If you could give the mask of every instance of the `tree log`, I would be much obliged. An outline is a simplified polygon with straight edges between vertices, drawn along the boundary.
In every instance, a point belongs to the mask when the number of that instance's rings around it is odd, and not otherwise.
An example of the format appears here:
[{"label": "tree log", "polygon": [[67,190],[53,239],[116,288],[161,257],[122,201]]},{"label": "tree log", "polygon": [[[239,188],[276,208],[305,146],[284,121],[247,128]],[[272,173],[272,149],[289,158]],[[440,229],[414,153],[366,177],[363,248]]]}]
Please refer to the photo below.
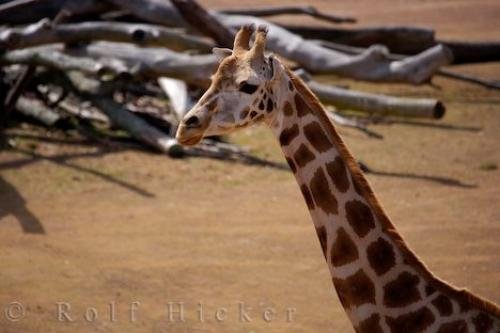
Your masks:
[{"label": "tree log", "polygon": [[452,50],[454,57],[454,64],[479,63],[493,61],[500,61],[500,41],[490,42],[477,42],[455,41],[438,40],[437,42],[445,45]]},{"label": "tree log", "polygon": [[159,26],[144,24],[133,24],[114,22],[88,22],[72,24],[61,24],[56,26],[52,26],[45,21],[43,21],[21,28],[6,28],[0,31],[0,51],[3,49],[12,49],[30,47],[44,44],[57,43],[72,43],[99,40],[135,43],[144,46],[160,46],[181,51],[192,49],[207,52],[211,50],[213,44],[201,38],[188,35],[177,29],[176,30]]},{"label": "tree log", "polygon": [[[500,81],[493,80],[489,80],[468,75],[454,72],[445,68],[441,68],[436,72],[436,76],[437,75],[449,78],[479,85],[491,89],[500,89]],[[324,46],[344,53],[353,55],[357,54],[361,54],[366,51],[364,48],[349,46],[320,40],[315,42],[317,42]],[[403,59],[407,56],[399,54],[389,54],[388,56],[390,59],[397,60]]]},{"label": "tree log", "polygon": [[22,114],[30,118],[35,119],[46,126],[53,126],[56,122],[60,120],[59,114],[55,112],[51,109],[44,105],[40,100],[23,97],[21,97],[17,100],[15,108]]},{"label": "tree log", "polygon": [[161,88],[168,97],[170,101],[171,106],[175,113],[179,122],[184,116],[191,108],[195,104],[189,94],[187,85],[184,81],[176,79],[164,77],[160,77],[158,80],[158,84],[159,84]]},{"label": "tree log", "polygon": [[431,29],[416,27],[406,27],[402,26],[388,27],[348,28],[324,27],[294,26],[292,25],[283,25],[284,28],[307,39],[318,39],[341,44],[360,47],[369,47],[375,44],[379,44],[384,45],[394,53],[413,54],[420,52],[436,45],[435,32]]},{"label": "tree log", "polygon": [[375,44],[380,44],[385,46],[393,53],[398,53],[408,55],[413,55],[440,44],[444,45],[452,51],[455,64],[474,63],[500,60],[500,42],[477,42],[457,41],[437,40],[433,31],[429,29],[413,27],[388,27],[354,28],[349,29],[325,27],[315,27],[282,25],[288,30],[308,39],[318,39],[344,45],[367,48]]},{"label": "tree log", "polygon": [[50,46],[36,47],[10,51],[0,55],[0,65],[25,64],[23,65],[43,66],[57,69],[63,71],[78,70],[90,74],[101,76],[111,75],[118,76],[126,74],[128,76],[133,75],[125,65],[118,60],[109,61],[105,64],[100,63],[93,59],[86,57],[76,57],[63,53],[58,47]]},{"label": "tree log", "polygon": [[192,27],[214,39],[219,47],[231,48],[233,44],[234,36],[233,32],[222,24],[212,15],[208,12],[194,0],[171,0],[183,17]]},{"label": "tree log", "polygon": [[120,104],[114,101],[111,97],[107,96],[107,90],[104,90],[102,94],[96,93],[95,87],[89,90],[88,87],[94,87],[99,86],[99,82],[88,78],[77,72],[70,72],[66,74],[72,85],[72,87],[82,98],[87,99],[95,106],[108,116],[111,121],[117,126],[122,128],[128,132],[138,140],[162,152],[167,153],[172,156],[177,156],[182,155],[183,149],[176,140],[157,129],[135,115]]},{"label": "tree log", "polygon": [[438,119],[444,117],[445,109],[443,103],[434,99],[418,98],[403,98],[357,91],[348,90],[320,83],[311,79],[312,77],[301,71],[297,73],[308,85],[321,101],[333,105],[338,108],[358,111],[381,116],[395,116],[404,117],[433,118]]},{"label": "tree log", "polygon": [[232,15],[241,15],[261,17],[267,16],[299,14],[309,15],[309,16],[332,23],[356,23],[356,18],[339,16],[321,12],[313,6],[292,6],[267,6],[255,8],[246,8],[228,9],[216,10],[220,13]]},{"label": "tree log", "polygon": [[132,45],[104,42],[100,42],[82,46],[81,53],[89,57],[112,58],[120,59],[128,64],[131,72],[135,75],[151,77],[155,78],[163,76],[178,78],[198,86],[203,86],[209,83],[209,77],[213,73],[217,66],[217,60],[212,54],[202,55],[190,55],[171,51],[167,49],[157,48],[140,48]]}]

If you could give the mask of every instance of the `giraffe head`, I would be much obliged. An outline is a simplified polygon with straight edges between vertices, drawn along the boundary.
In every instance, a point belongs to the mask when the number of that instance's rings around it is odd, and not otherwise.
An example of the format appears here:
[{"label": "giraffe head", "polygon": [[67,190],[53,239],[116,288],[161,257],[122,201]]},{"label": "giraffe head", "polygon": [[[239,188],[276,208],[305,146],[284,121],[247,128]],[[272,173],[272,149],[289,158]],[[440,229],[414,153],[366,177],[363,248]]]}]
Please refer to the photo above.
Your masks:
[{"label": "giraffe head", "polygon": [[278,61],[271,56],[267,57],[264,54],[267,32],[267,27],[260,25],[255,34],[255,41],[250,49],[249,45],[250,39],[256,29],[253,25],[248,25],[241,28],[235,38],[233,50],[215,48],[214,52],[219,59],[219,66],[216,72],[212,77],[211,85],[195,106],[186,114],[178,129],[176,137],[181,144],[194,145],[206,136],[225,134],[235,130],[266,119],[277,108],[272,87],[274,75],[274,64]]}]

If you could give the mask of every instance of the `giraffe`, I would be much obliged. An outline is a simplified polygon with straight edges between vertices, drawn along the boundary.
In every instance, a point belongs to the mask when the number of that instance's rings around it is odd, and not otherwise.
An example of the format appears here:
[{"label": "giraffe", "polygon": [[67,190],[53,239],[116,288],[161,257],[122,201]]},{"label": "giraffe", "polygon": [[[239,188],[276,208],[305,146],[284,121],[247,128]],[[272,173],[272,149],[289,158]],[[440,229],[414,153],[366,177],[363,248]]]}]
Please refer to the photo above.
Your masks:
[{"label": "giraffe", "polygon": [[[387,332],[437,332],[441,333],[500,332],[500,309],[494,304],[480,298],[465,290],[458,289],[435,277],[407,246],[377,200],[362,172],[329,119],[324,108],[305,84],[276,57],[264,55],[268,29],[264,26],[255,27],[251,25],[242,27],[236,35],[233,49],[214,49],[219,65],[208,90],[185,116],[178,129],[176,137],[181,144],[194,145],[206,136],[224,134],[260,122],[267,124],[278,140],[288,163],[295,176],[310,213],[337,295],[356,332],[370,333]],[[255,34],[254,44],[249,47],[250,39]]]}]

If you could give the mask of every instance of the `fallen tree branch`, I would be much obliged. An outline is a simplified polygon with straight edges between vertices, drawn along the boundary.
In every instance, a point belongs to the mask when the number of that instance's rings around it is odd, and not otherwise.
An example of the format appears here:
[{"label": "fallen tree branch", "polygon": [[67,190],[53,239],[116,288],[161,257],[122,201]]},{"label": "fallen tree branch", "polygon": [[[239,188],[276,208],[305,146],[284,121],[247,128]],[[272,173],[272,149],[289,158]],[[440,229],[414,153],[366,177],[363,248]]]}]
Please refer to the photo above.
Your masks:
[{"label": "fallen tree branch", "polygon": [[[356,56],[346,55],[320,46],[267,21],[251,16],[228,15],[215,12],[215,17],[228,28],[237,29],[243,25],[252,24],[260,25],[265,23],[269,28],[267,44],[268,49],[296,62],[309,71],[315,73],[330,73],[361,80],[384,82],[403,82],[417,84],[428,82],[437,69],[442,66],[448,64],[452,61],[451,52],[445,48],[438,45],[415,56],[399,61],[393,61],[388,58],[386,49],[378,47],[369,48],[364,54]],[[174,25],[185,26],[186,24],[177,10],[168,3],[150,0],[132,0],[128,1],[108,0],[120,8],[129,10],[135,15],[151,22]]]},{"label": "fallen tree branch", "polygon": [[[500,81],[490,80],[480,78],[469,75],[454,72],[450,70],[445,68],[441,68],[436,72],[436,76],[437,75],[449,78],[479,85],[491,89],[500,89]],[[350,46],[319,40],[314,42],[316,42],[326,47],[348,54],[361,54],[366,50],[363,48]],[[392,54],[392,53],[387,56],[391,59],[398,60],[403,59],[407,56],[399,54]]]},{"label": "fallen tree branch", "polygon": [[107,90],[99,94],[95,88],[89,89],[89,87],[98,87],[99,83],[92,79],[86,77],[80,73],[76,72],[70,72],[66,75],[72,85],[73,90],[82,98],[87,99],[109,117],[110,120],[117,126],[122,128],[131,134],[135,138],[151,147],[162,152],[167,153],[171,156],[178,156],[183,154],[183,148],[179,145],[175,139],[165,134],[156,128],[151,126],[141,119],[129,111],[120,104],[115,102],[112,98],[107,96]]},{"label": "fallen tree branch", "polygon": [[48,127],[53,126],[61,119],[58,113],[49,108],[40,100],[23,97],[18,97],[15,107],[17,111],[26,116],[35,119],[41,123]]},{"label": "fallen tree branch", "polygon": [[317,39],[344,45],[367,48],[375,44],[380,44],[386,46],[391,52],[408,55],[417,54],[437,45],[441,44],[449,48],[453,55],[453,64],[477,63],[479,62],[500,61],[500,42],[483,42],[451,41],[436,39],[433,30],[423,28],[411,27],[385,27],[355,28],[347,29],[331,27],[311,27],[303,26],[283,25],[286,29],[303,37],[309,39]]},{"label": "fallen tree branch", "polygon": [[222,24],[194,0],[170,0],[172,4],[174,4],[183,17],[192,27],[214,39],[219,47],[231,48],[233,44],[234,36],[233,32]]},{"label": "fallen tree branch", "polygon": [[171,51],[167,49],[155,48],[140,48],[133,45],[105,42],[99,42],[83,46],[79,49],[75,50],[76,54],[102,59],[109,58],[115,58],[124,61],[133,75],[143,76],[155,78],[163,76],[181,79],[199,86],[203,86],[209,83],[209,77],[213,73],[217,66],[216,58],[211,54],[203,55],[192,55]]},{"label": "fallen tree branch", "polygon": [[0,65],[7,65],[20,64],[34,66],[43,66],[60,70],[65,71],[77,70],[100,77],[111,74],[116,76],[123,75],[136,75],[130,72],[134,71],[130,69],[118,60],[109,61],[105,64],[100,63],[93,59],[86,57],[75,57],[62,52],[60,47],[54,46],[43,46],[10,51],[0,55]]},{"label": "fallen tree branch", "polygon": [[445,113],[445,106],[439,101],[434,99],[420,98],[422,99],[412,98],[403,98],[349,90],[323,84],[313,80],[307,73],[301,72],[296,73],[304,80],[321,101],[335,106],[340,109],[354,110],[376,115],[383,116],[415,117],[418,118],[433,118],[438,119],[443,117]]},{"label": "fallen tree branch", "polygon": [[500,61],[500,41],[488,42],[479,42],[457,41],[438,40],[437,42],[447,46],[453,52],[454,58],[453,64],[457,64],[478,63],[494,61]]},{"label": "fallen tree branch", "polygon": [[417,27],[406,27],[402,26],[384,27],[375,27],[347,28],[301,26],[289,25],[282,25],[282,27],[290,31],[307,39],[316,39],[341,44],[366,48],[378,43],[385,46],[393,52],[407,54],[415,54],[436,45],[435,34],[432,29]]},{"label": "fallen tree branch", "polygon": [[164,77],[160,77],[158,80],[158,83],[161,88],[168,97],[173,110],[174,110],[176,117],[179,122],[195,103],[194,102],[189,95],[187,84],[182,80]]},{"label": "fallen tree branch", "polygon": [[447,69],[441,69],[438,71],[438,75],[452,79],[460,80],[463,81],[476,84],[492,89],[500,89],[500,81],[496,80],[489,80],[476,77],[469,75],[464,74],[451,71]]},{"label": "fallen tree branch", "polygon": [[37,23],[21,28],[6,28],[0,31],[0,50],[5,49],[13,49],[30,47],[44,44],[63,43],[77,43],[99,40],[119,42],[126,42],[138,44],[142,46],[158,46],[167,47],[174,50],[182,51],[192,49],[206,52],[210,51],[213,46],[211,43],[199,37],[188,35],[179,30],[146,24],[137,24],[113,22],[88,22],[51,26],[44,20]]},{"label": "fallen tree branch", "polygon": [[232,15],[239,15],[254,16],[258,17],[282,15],[301,14],[307,15],[322,20],[333,23],[355,23],[357,20],[351,17],[338,16],[331,14],[321,12],[313,6],[267,6],[255,8],[220,9],[216,12]]}]

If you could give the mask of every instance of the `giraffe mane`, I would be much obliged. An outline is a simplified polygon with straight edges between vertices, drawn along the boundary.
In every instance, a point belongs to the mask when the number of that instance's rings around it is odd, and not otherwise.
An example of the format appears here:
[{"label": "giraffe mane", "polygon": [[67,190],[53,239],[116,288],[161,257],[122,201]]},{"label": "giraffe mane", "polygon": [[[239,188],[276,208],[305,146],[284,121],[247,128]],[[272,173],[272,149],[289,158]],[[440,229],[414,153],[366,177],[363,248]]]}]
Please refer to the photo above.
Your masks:
[{"label": "giraffe mane", "polygon": [[328,132],[333,138],[333,143],[340,153],[341,157],[351,172],[353,177],[353,181],[368,202],[382,226],[383,230],[394,242],[403,257],[405,262],[411,265],[436,289],[454,298],[460,303],[470,304],[479,309],[495,316],[500,317],[500,309],[497,305],[470,292],[466,289],[459,289],[449,284],[435,276],[406,244],[403,238],[396,229],[376,197],[358,164],[345,145],[328,116],[324,107],[307,85],[285,65],[284,66],[288,76],[304,100]]}]

